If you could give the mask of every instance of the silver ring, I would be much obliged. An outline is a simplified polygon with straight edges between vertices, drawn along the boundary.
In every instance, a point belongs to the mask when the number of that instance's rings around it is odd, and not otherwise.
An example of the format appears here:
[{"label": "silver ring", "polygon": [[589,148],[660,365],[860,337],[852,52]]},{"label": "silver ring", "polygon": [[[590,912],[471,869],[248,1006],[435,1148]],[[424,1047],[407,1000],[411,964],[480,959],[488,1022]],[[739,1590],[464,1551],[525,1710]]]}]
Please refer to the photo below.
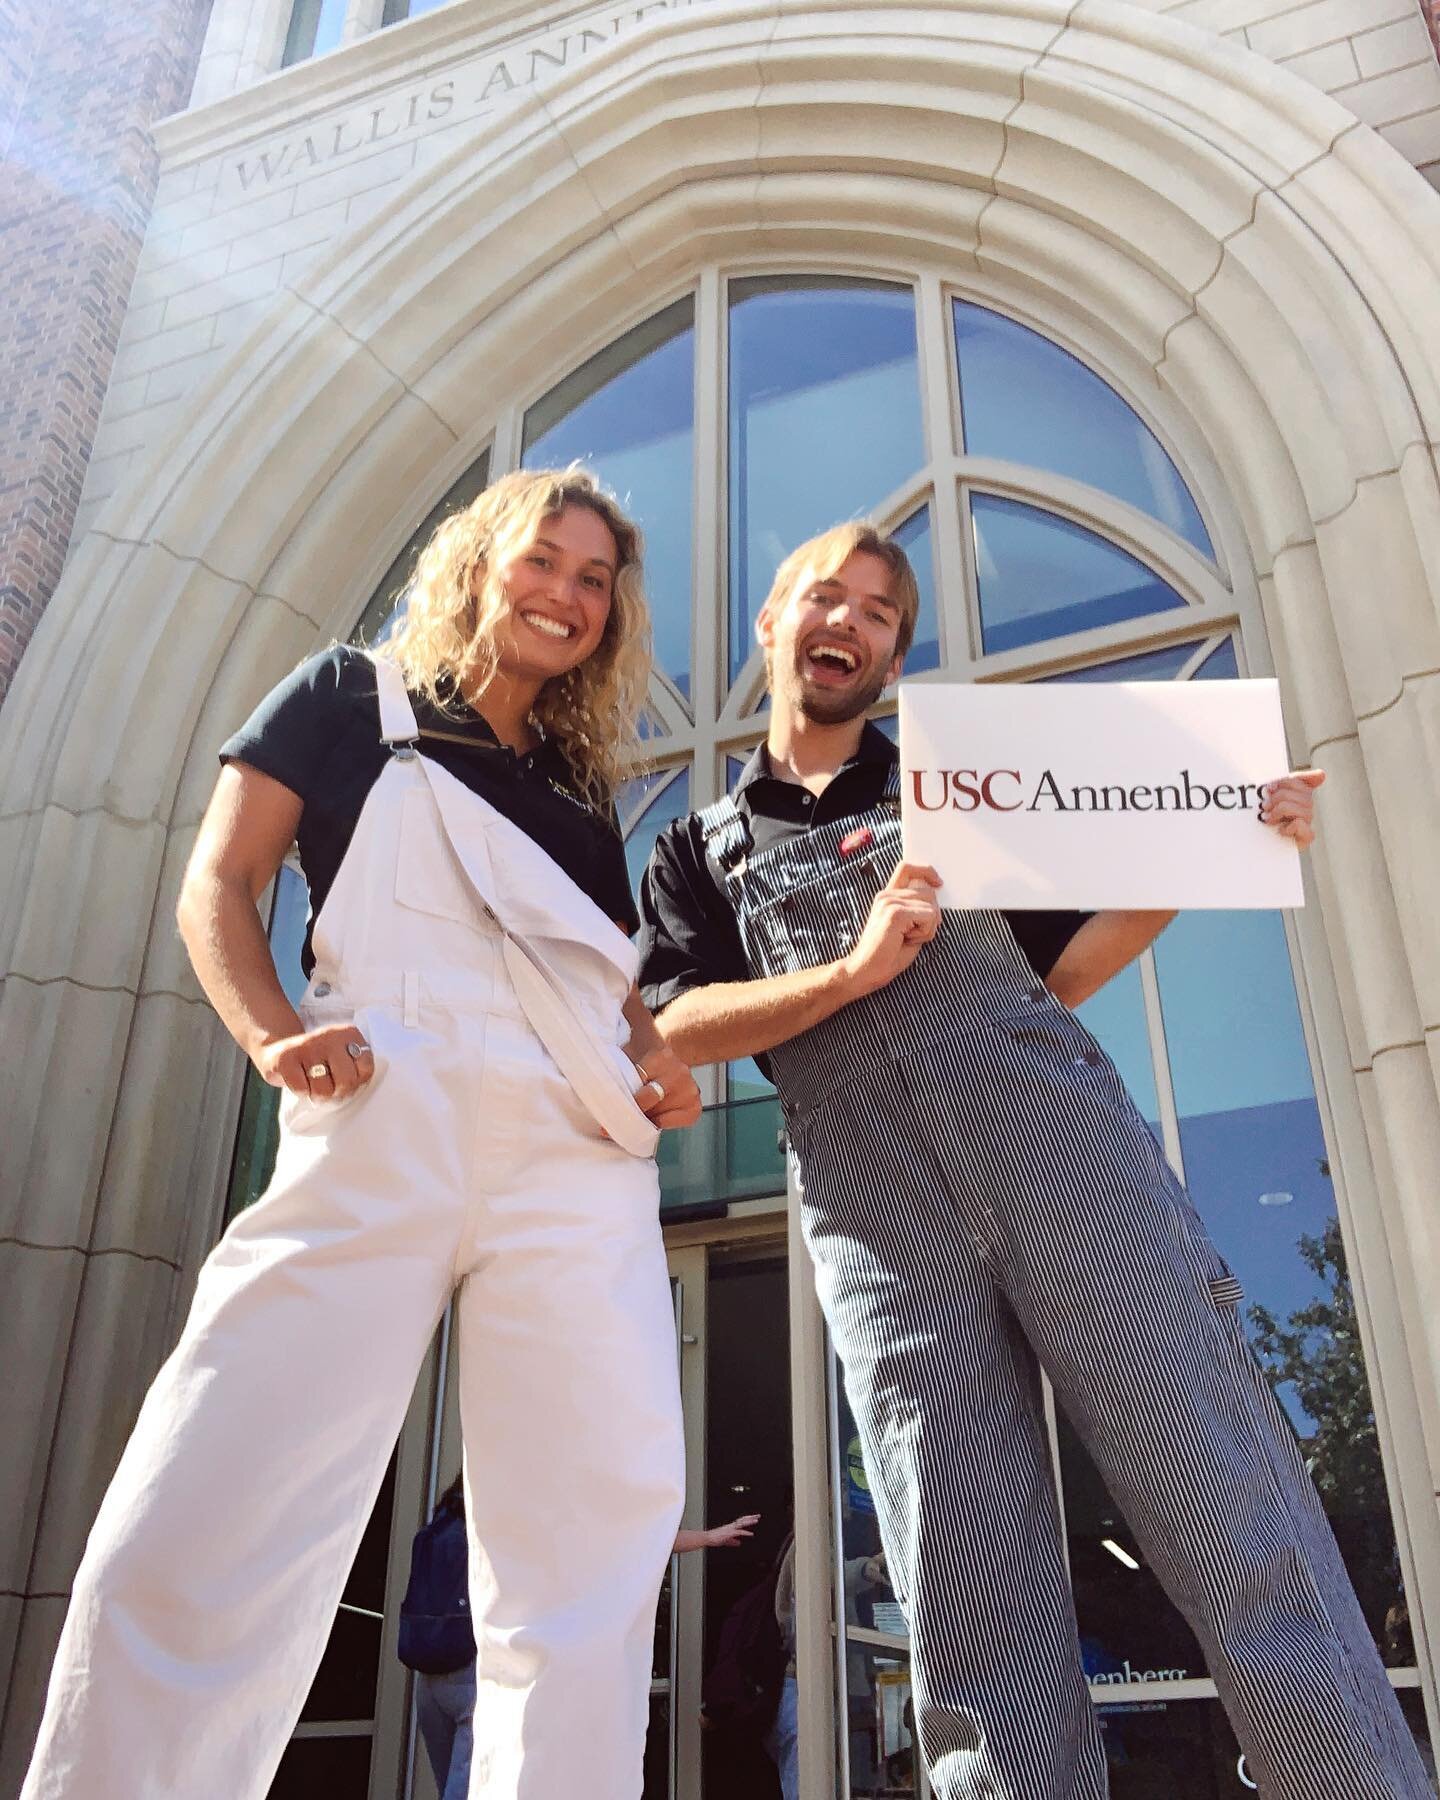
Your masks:
[{"label": "silver ring", "polygon": [[308,1079],[318,1079],[331,1076],[329,1066],[323,1061],[307,1067],[306,1074]]},{"label": "silver ring", "polygon": [[359,1041],[347,1043],[346,1048],[348,1054],[354,1059],[358,1060],[371,1054],[371,1050],[368,1044]]}]

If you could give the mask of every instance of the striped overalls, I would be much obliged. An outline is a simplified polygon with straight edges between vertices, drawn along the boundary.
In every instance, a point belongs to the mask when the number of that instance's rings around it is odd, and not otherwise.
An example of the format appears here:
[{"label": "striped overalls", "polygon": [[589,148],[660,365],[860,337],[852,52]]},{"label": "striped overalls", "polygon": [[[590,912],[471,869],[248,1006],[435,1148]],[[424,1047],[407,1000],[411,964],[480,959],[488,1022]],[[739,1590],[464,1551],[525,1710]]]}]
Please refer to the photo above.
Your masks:
[{"label": "striped overalls", "polygon": [[[939,935],[898,979],[769,1053],[803,1187],[803,1227],[857,1423],[894,1586],[910,1625],[917,1729],[942,1800],[1098,1800],[1107,1793],[1104,1757],[1079,1652],[1038,1381],[1042,1368],[1154,1569],[1196,1635],[1265,1800],[1422,1800],[1431,1790],[1290,1431],[1248,1347],[1238,1313],[1241,1294],[1105,1053],[1036,976],[998,912],[946,911]],[[898,767],[878,809],[827,824],[752,856],[744,814],[727,798],[700,815],[708,855],[724,877],[753,975],[778,975],[837,959],[853,945],[900,854]]]}]

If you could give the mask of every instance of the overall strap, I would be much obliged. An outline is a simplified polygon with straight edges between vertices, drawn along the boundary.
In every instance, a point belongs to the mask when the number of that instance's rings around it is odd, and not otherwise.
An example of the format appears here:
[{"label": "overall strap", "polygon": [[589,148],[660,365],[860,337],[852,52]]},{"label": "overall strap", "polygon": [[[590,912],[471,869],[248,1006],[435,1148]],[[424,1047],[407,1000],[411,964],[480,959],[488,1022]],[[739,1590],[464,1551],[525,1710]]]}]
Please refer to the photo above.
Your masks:
[{"label": "overall strap", "polygon": [[727,795],[697,813],[705,854],[725,877],[731,875],[750,849],[753,841],[748,823],[733,796]]},{"label": "overall strap", "polygon": [[419,737],[419,729],[401,670],[397,664],[387,657],[367,652],[376,671],[381,741],[393,748],[397,745],[412,744]]}]

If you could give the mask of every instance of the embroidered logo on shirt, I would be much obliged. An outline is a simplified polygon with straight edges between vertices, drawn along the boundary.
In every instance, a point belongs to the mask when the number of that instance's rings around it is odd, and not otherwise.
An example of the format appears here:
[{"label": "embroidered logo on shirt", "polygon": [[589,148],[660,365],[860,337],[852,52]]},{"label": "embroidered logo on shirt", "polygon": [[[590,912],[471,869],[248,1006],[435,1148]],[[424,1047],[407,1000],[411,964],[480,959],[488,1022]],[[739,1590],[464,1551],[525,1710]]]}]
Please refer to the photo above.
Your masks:
[{"label": "embroidered logo on shirt", "polygon": [[853,831],[843,838],[838,846],[840,855],[849,856],[871,845],[874,840],[874,833],[870,827],[864,826]]}]

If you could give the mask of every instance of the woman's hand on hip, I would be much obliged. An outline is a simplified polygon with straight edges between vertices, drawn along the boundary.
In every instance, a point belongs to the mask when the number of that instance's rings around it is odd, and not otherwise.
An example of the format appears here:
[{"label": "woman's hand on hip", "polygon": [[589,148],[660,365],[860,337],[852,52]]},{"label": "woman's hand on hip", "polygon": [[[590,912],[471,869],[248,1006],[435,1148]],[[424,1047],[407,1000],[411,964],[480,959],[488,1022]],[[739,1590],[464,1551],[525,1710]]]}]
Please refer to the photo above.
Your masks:
[{"label": "woman's hand on hip", "polygon": [[370,1082],[376,1070],[372,1048],[356,1025],[344,1023],[326,1026],[262,1044],[254,1053],[253,1062],[267,1084],[318,1100],[345,1099]]},{"label": "woman's hand on hip", "polygon": [[664,1043],[660,1042],[648,1049],[635,1063],[644,1083],[635,1096],[636,1103],[658,1128],[664,1129],[689,1127],[698,1120],[702,1107],[699,1089],[689,1067]]}]

